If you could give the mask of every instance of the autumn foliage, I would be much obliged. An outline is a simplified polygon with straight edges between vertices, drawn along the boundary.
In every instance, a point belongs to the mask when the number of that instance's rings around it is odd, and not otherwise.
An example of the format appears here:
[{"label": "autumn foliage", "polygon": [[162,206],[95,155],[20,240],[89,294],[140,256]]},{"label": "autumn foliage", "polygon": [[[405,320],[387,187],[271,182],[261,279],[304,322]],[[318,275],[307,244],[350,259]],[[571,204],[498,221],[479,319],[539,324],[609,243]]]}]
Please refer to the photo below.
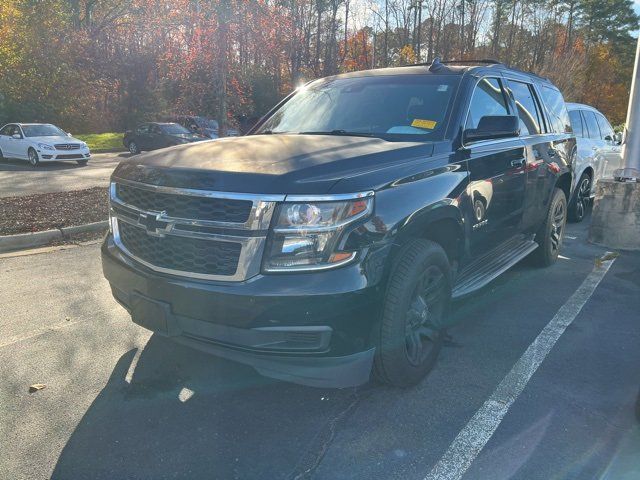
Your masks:
[{"label": "autumn foliage", "polygon": [[48,121],[75,132],[121,131],[137,122],[175,114],[199,114],[218,119],[221,125],[238,126],[260,116],[298,84],[311,79],[347,71],[423,62],[438,56],[451,59],[496,58],[515,66],[551,77],[562,89],[568,100],[593,104],[607,114],[615,124],[624,121],[633,61],[634,40],[631,36],[639,24],[628,0],[439,0],[209,0],[5,0],[0,3],[0,121]]}]

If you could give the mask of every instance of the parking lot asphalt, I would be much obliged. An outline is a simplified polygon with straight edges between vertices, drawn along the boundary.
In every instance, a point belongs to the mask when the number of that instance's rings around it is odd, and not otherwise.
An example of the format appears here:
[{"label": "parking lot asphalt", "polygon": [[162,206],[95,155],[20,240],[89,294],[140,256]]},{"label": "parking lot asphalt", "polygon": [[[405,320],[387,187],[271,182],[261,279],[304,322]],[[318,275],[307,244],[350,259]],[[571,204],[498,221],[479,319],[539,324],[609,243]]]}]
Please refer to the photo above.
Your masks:
[{"label": "parking lot asphalt", "polygon": [[[478,442],[485,432],[472,430],[473,459],[465,473],[434,477],[474,479],[640,479],[640,428],[634,413],[640,384],[640,254],[624,252],[603,270],[595,264],[607,249],[586,243],[587,222],[569,226],[561,259],[550,269],[537,269],[523,262],[471,297],[456,303],[452,316],[451,338],[432,373],[416,387],[401,390],[375,384],[344,390],[316,389],[265,379],[247,367],[196,352],[149,333],[131,322],[126,312],[116,304],[101,273],[98,244],[43,251],[37,254],[0,258],[0,463],[0,479],[144,479],[148,478],[271,479],[425,479],[446,456],[450,448],[529,349],[541,352],[539,337],[553,321],[572,309],[585,284],[593,286],[581,307],[536,369],[532,369],[488,441]],[[45,389],[28,394],[30,384],[45,383]],[[588,283],[596,271],[599,283]]]},{"label": "parking lot asphalt", "polygon": [[129,157],[129,153],[122,152],[118,153],[102,153],[94,154],[86,166],[81,166],[74,162],[43,162],[36,168],[32,167],[28,162],[24,161],[4,159],[0,161],[0,197],[26,195],[83,189],[98,186],[108,186],[109,177],[119,162]]}]

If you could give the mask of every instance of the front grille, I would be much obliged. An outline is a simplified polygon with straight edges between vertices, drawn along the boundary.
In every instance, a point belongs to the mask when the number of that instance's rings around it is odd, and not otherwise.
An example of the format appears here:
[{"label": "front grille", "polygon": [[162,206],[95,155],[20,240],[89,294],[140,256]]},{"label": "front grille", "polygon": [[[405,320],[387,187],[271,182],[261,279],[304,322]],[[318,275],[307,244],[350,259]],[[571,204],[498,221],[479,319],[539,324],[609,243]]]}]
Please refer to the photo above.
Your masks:
[{"label": "front grille", "polygon": [[227,276],[234,275],[237,269],[242,245],[238,243],[191,238],[169,235],[162,237],[149,236],[144,229],[124,222],[118,222],[119,233],[122,244],[132,255],[154,266],[177,271],[209,275],[220,275]]},{"label": "front grille", "polygon": [[76,150],[81,148],[81,144],[56,144],[54,145],[57,150]]},{"label": "front grille", "polygon": [[166,212],[167,216],[171,217],[236,223],[244,223],[248,220],[253,204],[251,200],[243,200],[182,195],[154,191],[123,184],[116,184],[116,195],[121,201],[144,211]]},{"label": "front grille", "polygon": [[81,154],[61,154],[56,156],[56,159],[81,159],[85,157]]}]

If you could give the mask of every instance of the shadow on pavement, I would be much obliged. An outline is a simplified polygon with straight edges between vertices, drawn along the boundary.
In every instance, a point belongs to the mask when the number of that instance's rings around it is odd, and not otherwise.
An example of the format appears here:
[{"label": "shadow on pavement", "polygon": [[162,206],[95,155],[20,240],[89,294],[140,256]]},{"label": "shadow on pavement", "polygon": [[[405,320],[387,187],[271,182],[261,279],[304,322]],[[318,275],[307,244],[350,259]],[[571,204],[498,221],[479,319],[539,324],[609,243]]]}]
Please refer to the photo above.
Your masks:
[{"label": "shadow on pavement", "polygon": [[61,453],[51,479],[178,478],[264,478],[273,479],[290,477],[326,423],[353,398],[353,389],[339,391],[309,388],[262,378],[250,368],[189,349],[154,334],[141,353],[131,376],[136,349],[129,351],[119,359],[106,385],[85,414]]}]

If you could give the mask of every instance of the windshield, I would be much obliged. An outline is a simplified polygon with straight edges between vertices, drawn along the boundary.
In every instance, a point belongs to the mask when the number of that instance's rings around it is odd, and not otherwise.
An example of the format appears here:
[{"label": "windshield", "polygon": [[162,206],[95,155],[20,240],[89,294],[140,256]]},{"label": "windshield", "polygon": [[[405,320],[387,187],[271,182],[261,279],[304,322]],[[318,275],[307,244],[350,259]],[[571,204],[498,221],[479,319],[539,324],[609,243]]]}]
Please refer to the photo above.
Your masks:
[{"label": "windshield", "polygon": [[449,106],[459,80],[459,76],[417,75],[403,75],[328,79],[321,80],[301,89],[265,122],[256,133],[293,133],[359,135],[371,136],[394,140],[435,140],[443,137]]},{"label": "windshield", "polygon": [[188,134],[192,134],[192,132],[188,129],[178,124],[166,124],[161,126],[162,129],[164,133],[169,134],[175,135]]},{"label": "windshield", "polygon": [[45,124],[43,125],[23,125],[22,129],[26,137],[54,136],[67,136],[66,132],[53,125],[49,124]]}]

